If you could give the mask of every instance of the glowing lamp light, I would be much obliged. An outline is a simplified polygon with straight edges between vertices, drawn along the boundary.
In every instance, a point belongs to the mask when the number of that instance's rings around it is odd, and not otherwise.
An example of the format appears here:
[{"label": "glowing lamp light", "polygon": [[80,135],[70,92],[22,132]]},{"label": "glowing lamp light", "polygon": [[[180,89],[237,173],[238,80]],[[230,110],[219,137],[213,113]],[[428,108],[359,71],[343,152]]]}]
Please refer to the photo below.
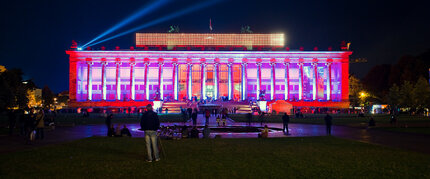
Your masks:
[{"label": "glowing lamp light", "polygon": [[364,92],[360,92],[360,97],[362,98],[364,98],[368,95]]},{"label": "glowing lamp light", "polygon": [[77,50],[80,50],[78,51],[82,50],[82,47],[78,47]]}]

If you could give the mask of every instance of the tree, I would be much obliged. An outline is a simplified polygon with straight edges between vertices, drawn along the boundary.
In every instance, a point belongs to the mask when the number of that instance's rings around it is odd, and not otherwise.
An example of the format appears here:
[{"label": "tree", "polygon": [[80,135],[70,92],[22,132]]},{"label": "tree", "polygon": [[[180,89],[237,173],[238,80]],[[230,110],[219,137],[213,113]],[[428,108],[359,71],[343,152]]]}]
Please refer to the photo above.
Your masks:
[{"label": "tree", "polygon": [[350,88],[349,99],[352,106],[359,106],[360,104],[360,92],[363,91],[363,86],[358,78],[357,79],[354,75],[350,75],[349,78],[349,86]]},{"label": "tree", "polygon": [[54,103],[54,99],[55,95],[48,86],[44,86],[44,88],[42,90],[42,99],[43,107],[46,108],[51,108],[51,107]]},{"label": "tree", "polygon": [[[362,80],[363,85],[364,89],[375,97],[375,99],[383,99],[386,95],[388,92],[389,87],[390,87],[388,82],[391,69],[391,65],[385,64],[381,65],[378,65],[373,67],[366,75]],[[384,102],[382,101],[377,101],[380,102]]]},{"label": "tree", "polygon": [[411,99],[413,99],[412,96],[412,92],[414,88],[411,82],[407,81],[405,81],[402,85],[400,89],[400,94],[399,103],[401,107],[408,108],[414,108],[414,104]]},{"label": "tree", "polygon": [[400,89],[398,85],[397,84],[393,84],[393,85],[389,90],[386,101],[390,105],[391,109],[397,109],[400,103],[400,99],[401,97],[400,93]]},{"label": "tree", "polygon": [[4,76],[0,75],[0,112],[6,110],[10,105],[13,101],[14,97],[13,93],[14,94],[9,85],[3,77]]},{"label": "tree", "polygon": [[425,78],[421,76],[417,81],[412,92],[412,102],[413,102],[415,107],[417,108],[418,112],[421,112],[425,109],[423,108],[429,107],[430,99],[430,87],[428,82]]},{"label": "tree", "polygon": [[2,107],[4,109],[6,108],[17,107],[21,109],[26,108],[28,107],[28,103],[27,90],[31,90],[35,88],[35,85],[31,80],[23,81],[22,77],[23,73],[20,69],[12,69],[8,70],[5,70],[1,73],[0,74],[2,90],[1,88],[0,90],[2,103],[6,102],[6,105]]}]

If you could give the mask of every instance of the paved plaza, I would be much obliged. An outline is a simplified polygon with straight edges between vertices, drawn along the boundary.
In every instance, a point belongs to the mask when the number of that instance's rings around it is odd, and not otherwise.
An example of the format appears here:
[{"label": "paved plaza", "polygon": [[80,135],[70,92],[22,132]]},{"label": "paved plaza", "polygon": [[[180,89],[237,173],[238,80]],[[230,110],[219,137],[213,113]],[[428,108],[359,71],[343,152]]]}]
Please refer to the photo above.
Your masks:
[{"label": "paved plaza", "polygon": [[[363,128],[342,126],[332,126],[332,136],[348,139],[355,140],[362,142],[383,145],[426,153],[430,153],[430,139],[428,135],[418,134],[410,134],[376,130]],[[53,131],[45,130],[45,139],[36,141],[31,145],[24,145],[24,139],[20,136],[0,136],[0,145],[5,147],[0,147],[0,153],[8,152],[31,148],[51,144],[55,144],[96,136],[106,136],[107,132],[107,127],[103,124],[91,124],[87,125],[81,125],[70,127],[58,127]],[[263,123],[263,126],[259,123],[251,123],[251,127],[263,127],[265,125],[272,129],[269,133],[269,137],[299,137],[322,136],[326,135],[325,125],[311,124],[289,124],[289,134],[285,135],[282,131],[282,123]],[[228,133],[216,132],[215,130],[210,134],[213,139],[215,135],[219,135],[223,138],[257,138],[258,132],[250,132],[240,133],[234,132]],[[130,124],[126,124],[130,130],[133,137],[144,137],[144,132],[139,130],[140,126],[137,122]],[[231,120],[227,120],[226,128],[237,127],[247,127],[248,123],[236,122]],[[198,116],[197,126],[203,127],[206,123],[202,114]],[[210,128],[217,128],[215,117],[211,117],[209,124]],[[176,125],[180,126],[184,125],[182,122],[172,123],[161,123],[161,125],[168,126]],[[187,121],[185,125],[192,126],[192,121]]]}]

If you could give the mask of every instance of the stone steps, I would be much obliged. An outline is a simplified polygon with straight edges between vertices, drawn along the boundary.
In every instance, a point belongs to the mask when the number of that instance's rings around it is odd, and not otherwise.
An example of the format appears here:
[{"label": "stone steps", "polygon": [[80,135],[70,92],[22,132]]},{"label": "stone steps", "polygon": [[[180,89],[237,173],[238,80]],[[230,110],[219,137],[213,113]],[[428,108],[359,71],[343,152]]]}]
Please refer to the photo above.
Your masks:
[{"label": "stone steps", "polygon": [[168,108],[168,112],[166,113],[170,114],[174,114],[181,113],[181,107],[183,108],[187,108],[187,103],[185,102],[165,102],[167,103],[163,103],[162,108],[162,113],[165,113],[165,109]]}]

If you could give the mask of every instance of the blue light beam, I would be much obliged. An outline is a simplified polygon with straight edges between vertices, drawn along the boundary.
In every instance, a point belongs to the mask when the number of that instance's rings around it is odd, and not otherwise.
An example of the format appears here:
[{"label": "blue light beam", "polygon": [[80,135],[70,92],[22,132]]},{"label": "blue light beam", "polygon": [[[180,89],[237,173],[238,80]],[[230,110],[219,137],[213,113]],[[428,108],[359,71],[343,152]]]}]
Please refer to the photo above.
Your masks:
[{"label": "blue light beam", "polygon": [[139,30],[149,27],[168,20],[187,14],[212,5],[217,3],[221,1],[219,0],[211,0],[213,1],[208,1],[201,3],[197,4],[182,10],[168,15],[163,17],[147,23],[143,25],[136,27],[124,32],[118,34],[113,36],[89,45],[87,46],[92,46],[106,41],[114,39]]},{"label": "blue light beam", "polygon": [[148,14],[158,8],[164,5],[170,1],[171,0],[158,0],[147,6],[145,6],[141,8],[141,9],[125,19],[123,19],[123,20],[104,32],[81,47],[84,48],[88,46],[88,45],[97,40],[105,36],[122,27],[139,18]]}]

